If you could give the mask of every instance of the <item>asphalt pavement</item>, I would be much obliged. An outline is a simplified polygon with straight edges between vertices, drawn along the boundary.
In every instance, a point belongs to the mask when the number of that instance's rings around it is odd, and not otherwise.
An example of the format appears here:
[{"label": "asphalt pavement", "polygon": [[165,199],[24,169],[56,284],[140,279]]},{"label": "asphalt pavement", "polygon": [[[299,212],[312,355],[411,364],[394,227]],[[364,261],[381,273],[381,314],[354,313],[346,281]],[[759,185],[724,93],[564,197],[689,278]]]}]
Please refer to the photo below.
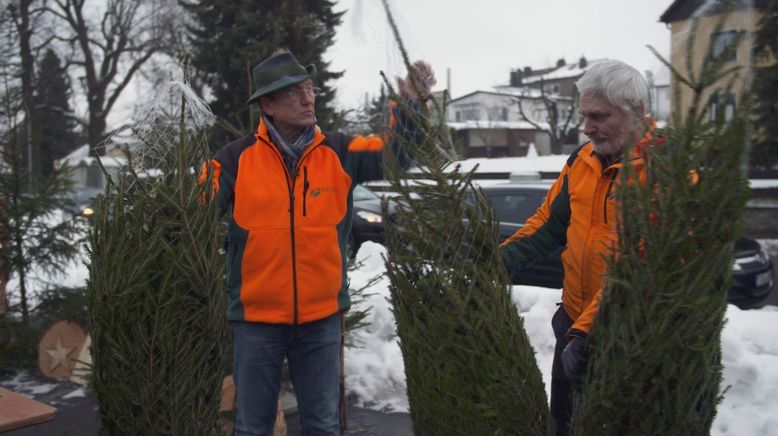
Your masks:
[{"label": "asphalt pavement", "polygon": [[[1,432],[2,436],[95,436],[99,434],[100,425],[97,416],[98,401],[95,394],[87,389],[67,380],[58,381],[30,372],[0,374],[0,385],[16,392],[57,408],[59,412],[54,420],[6,432]],[[353,406],[347,407],[347,430],[345,435],[356,436],[413,436],[412,425],[409,413],[383,413]],[[290,413],[286,415],[287,421],[288,436],[299,436],[301,432],[297,413]]]}]

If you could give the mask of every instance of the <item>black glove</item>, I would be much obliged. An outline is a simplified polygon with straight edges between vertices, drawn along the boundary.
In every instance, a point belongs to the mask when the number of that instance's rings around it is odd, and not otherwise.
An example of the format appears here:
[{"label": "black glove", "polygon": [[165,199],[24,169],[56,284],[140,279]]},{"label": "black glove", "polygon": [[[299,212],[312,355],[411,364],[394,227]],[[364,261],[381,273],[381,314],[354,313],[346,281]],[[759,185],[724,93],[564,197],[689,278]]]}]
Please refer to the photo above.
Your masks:
[{"label": "black glove", "polygon": [[576,391],[580,389],[584,372],[586,372],[588,360],[588,351],[586,345],[586,333],[575,330],[571,330],[567,336],[571,338],[565,347],[561,355],[561,360],[564,372],[566,377]]}]

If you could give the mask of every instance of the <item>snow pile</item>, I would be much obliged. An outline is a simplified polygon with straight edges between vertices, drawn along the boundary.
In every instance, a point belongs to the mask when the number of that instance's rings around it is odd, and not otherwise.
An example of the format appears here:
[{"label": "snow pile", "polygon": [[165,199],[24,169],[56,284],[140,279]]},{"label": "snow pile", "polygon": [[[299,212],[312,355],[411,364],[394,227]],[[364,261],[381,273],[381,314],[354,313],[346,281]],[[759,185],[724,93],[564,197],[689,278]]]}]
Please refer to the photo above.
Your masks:
[{"label": "snow pile", "polygon": [[[778,427],[778,418],[775,413],[778,402],[778,338],[769,326],[778,325],[778,308],[767,306],[763,309],[743,311],[729,304],[726,316],[728,321],[723,332],[724,381],[721,389],[726,389],[724,399],[720,405],[712,433],[716,435],[769,435]],[[372,307],[368,320],[371,324],[356,333],[361,345],[346,351],[346,388],[349,396],[357,401],[360,406],[382,411],[408,412],[402,357],[389,302],[388,278],[384,277],[367,291],[371,294],[361,307]],[[561,296],[561,290],[516,285],[513,289],[513,300],[525,322],[525,328],[536,353],[538,363],[549,395],[551,366],[553,356],[554,338],[550,322]],[[352,286],[359,287],[372,277],[384,274],[383,258],[386,249],[378,244],[368,242],[363,244],[356,257],[364,263],[363,267],[351,274]]]},{"label": "snow pile", "polygon": [[357,347],[345,349],[345,362],[346,384],[349,396],[357,399],[361,406],[382,411],[408,411],[403,360],[396,333],[395,321],[389,300],[389,281],[385,274],[384,258],[385,248],[381,245],[368,241],[362,244],[357,256],[357,262],[363,263],[360,269],[350,272],[351,288],[360,289],[376,276],[383,276],[366,292],[370,295],[354,309],[370,308],[366,327],[355,332],[353,336]]}]

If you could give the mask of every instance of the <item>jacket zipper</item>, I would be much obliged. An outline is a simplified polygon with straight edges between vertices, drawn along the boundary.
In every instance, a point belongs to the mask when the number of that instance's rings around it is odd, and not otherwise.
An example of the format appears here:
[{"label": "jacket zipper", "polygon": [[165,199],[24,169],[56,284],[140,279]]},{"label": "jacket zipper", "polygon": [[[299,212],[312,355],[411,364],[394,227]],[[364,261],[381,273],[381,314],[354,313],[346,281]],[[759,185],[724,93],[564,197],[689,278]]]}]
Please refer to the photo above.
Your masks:
[{"label": "jacket zipper", "polygon": [[303,198],[303,205],[302,214],[305,218],[307,214],[306,209],[306,203],[307,193],[310,185],[308,180],[307,167],[308,166],[304,166],[303,168],[304,172],[304,181],[302,194]]},{"label": "jacket zipper", "polygon": [[614,180],[615,175],[614,177],[610,177],[610,179],[608,187],[606,191],[604,205],[604,220],[605,224],[608,224],[608,217],[607,210],[608,198],[611,192]]},{"label": "jacket zipper", "polygon": [[[318,145],[310,146],[311,150],[303,155],[298,161],[293,173],[290,174],[283,157],[274,145],[262,139],[262,141],[268,144],[274,151],[287,177],[287,185],[289,196],[289,206],[291,247],[293,286],[293,324],[298,325],[298,290],[296,264],[296,253],[294,217],[294,192],[295,182],[300,164]],[[307,168],[303,166],[305,179],[304,184],[304,193],[306,190],[305,186],[307,183]],[[305,208],[305,192],[303,195],[303,205]]]}]

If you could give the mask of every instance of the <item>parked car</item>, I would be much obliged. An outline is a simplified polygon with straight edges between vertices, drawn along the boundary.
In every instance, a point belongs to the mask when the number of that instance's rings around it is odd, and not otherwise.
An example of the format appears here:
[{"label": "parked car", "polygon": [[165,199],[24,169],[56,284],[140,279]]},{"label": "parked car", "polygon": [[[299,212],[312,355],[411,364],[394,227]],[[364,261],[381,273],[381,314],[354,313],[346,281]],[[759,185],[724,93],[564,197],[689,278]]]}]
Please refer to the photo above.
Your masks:
[{"label": "parked car", "polygon": [[83,188],[81,189],[77,189],[69,193],[67,202],[63,208],[66,212],[70,213],[73,217],[79,217],[90,218],[94,213],[92,206],[94,197],[103,192],[103,190],[99,188]]},{"label": "parked car", "polygon": [[[732,272],[735,282],[728,294],[728,301],[742,308],[757,306],[768,297],[773,287],[773,265],[769,255],[756,240],[744,236],[735,241],[735,258]],[[491,203],[499,220],[499,241],[501,242],[521,228],[526,219],[533,215],[544,199],[549,186],[541,184],[529,184],[508,183],[482,187],[484,193]],[[515,284],[561,288],[564,274],[560,258],[561,250],[548,258],[529,266]]]},{"label": "parked car", "polygon": [[[371,241],[379,243],[384,243],[384,226],[382,213],[381,198],[375,193],[369,189],[361,185],[357,185],[354,189],[353,194],[353,214],[352,227],[349,236],[349,257],[354,257],[362,243],[366,241]],[[390,213],[394,210],[392,202],[388,205]]]}]

